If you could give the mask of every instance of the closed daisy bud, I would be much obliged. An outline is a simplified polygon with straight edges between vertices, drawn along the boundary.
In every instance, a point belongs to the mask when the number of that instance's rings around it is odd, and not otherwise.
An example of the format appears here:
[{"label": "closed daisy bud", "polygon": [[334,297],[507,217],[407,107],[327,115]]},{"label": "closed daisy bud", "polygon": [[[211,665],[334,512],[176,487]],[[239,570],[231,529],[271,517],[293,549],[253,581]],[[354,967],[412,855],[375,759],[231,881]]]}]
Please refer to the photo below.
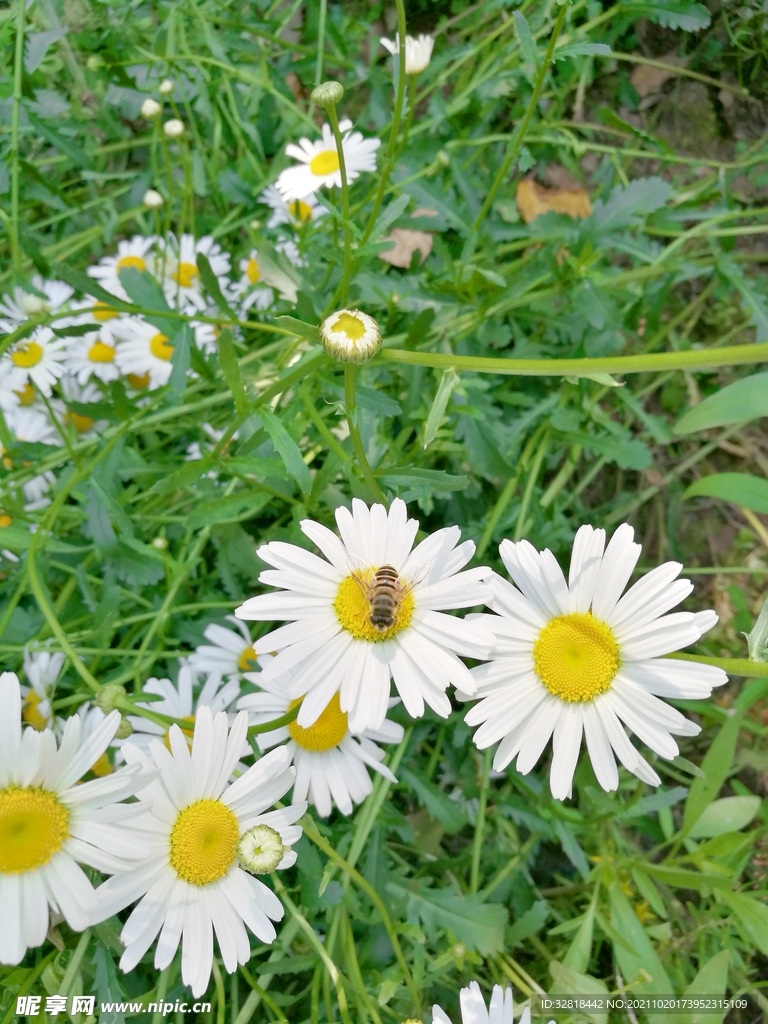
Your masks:
[{"label": "closed daisy bud", "polygon": [[122,718],[115,734],[115,739],[122,740],[126,739],[132,735],[133,731],[133,726],[127,718]]},{"label": "closed daisy bud", "polygon": [[274,871],[290,848],[284,846],[280,834],[268,825],[261,824],[248,829],[240,838],[235,849],[241,866],[253,874],[266,874]]},{"label": "closed daisy bud", "polygon": [[158,88],[158,92],[162,95],[171,95],[174,89],[174,84],[171,80],[166,78],[167,79],[162,80]]},{"label": "closed daisy bud", "polygon": [[163,129],[166,136],[170,138],[179,138],[184,134],[185,128],[184,123],[179,119],[174,118],[164,123]]},{"label": "closed daisy bud", "polygon": [[343,97],[344,93],[344,89],[340,82],[333,81],[327,81],[320,84],[314,88],[311,94],[311,101],[316,105],[326,109],[339,103]]},{"label": "closed daisy bud", "polygon": [[326,351],[339,361],[360,363],[369,360],[379,351],[382,341],[378,324],[373,318],[359,310],[342,309],[332,314],[324,320],[320,327],[320,336],[321,342]]},{"label": "closed daisy bud", "polygon": [[21,308],[29,317],[33,317],[43,312],[46,308],[45,300],[40,296],[30,293],[25,293],[21,303]]},{"label": "closed daisy bud", "polygon": [[160,115],[162,109],[162,105],[154,99],[150,97],[143,102],[140,111],[143,118],[149,120],[153,120]]},{"label": "closed daisy bud", "polygon": [[164,201],[163,196],[157,191],[153,189],[148,189],[143,198],[143,205],[150,209],[158,209],[163,205]]},{"label": "closed daisy bud", "polygon": [[102,711],[107,714],[116,708],[118,703],[126,694],[126,690],[121,684],[115,683],[106,683],[98,693],[95,699],[95,704]]}]

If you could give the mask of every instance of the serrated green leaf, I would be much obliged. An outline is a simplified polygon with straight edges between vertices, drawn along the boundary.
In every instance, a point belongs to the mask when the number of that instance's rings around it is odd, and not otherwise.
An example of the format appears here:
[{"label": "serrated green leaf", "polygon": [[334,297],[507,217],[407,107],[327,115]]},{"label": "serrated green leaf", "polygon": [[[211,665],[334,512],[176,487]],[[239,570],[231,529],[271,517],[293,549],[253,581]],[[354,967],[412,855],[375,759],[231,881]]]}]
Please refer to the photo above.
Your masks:
[{"label": "serrated green leaf", "polygon": [[303,492],[308,494],[311,490],[312,480],[310,471],[303,458],[297,444],[286,430],[281,421],[273,412],[261,408],[259,414],[265,428],[269,434],[275,449],[282,459],[288,472],[296,481]]},{"label": "serrated green leaf", "polygon": [[45,138],[48,143],[64,156],[80,167],[86,167],[90,164],[90,160],[84,149],[73,140],[63,135],[37,116],[32,110],[27,107],[27,116],[37,132]]},{"label": "serrated green leaf", "polygon": [[535,934],[542,929],[551,915],[551,910],[548,903],[544,898],[534,902],[532,906],[515,920],[505,931],[505,943],[509,950],[530,936]]},{"label": "serrated green leaf", "polygon": [[660,177],[636,178],[627,186],[615,186],[606,202],[596,198],[591,219],[595,232],[606,234],[641,223],[642,216],[648,214],[665,205],[672,193],[672,186]]},{"label": "serrated green leaf", "polygon": [[201,508],[190,513],[187,522],[189,529],[198,529],[205,526],[239,522],[251,518],[269,504],[273,497],[272,494],[254,491],[229,495],[219,500],[206,504]]},{"label": "serrated green leaf", "polygon": [[50,46],[67,34],[69,28],[65,27],[55,27],[45,31],[30,33],[26,36],[24,47],[24,69],[29,74],[34,73],[37,69],[47,53]]},{"label": "serrated green leaf", "polygon": [[432,818],[440,822],[447,833],[452,835],[460,831],[467,822],[467,816],[465,810],[432,782],[425,778],[421,778],[407,768],[401,767],[399,773],[400,778],[405,782],[416,795]]},{"label": "serrated green leaf", "polygon": [[539,55],[531,33],[530,28],[526,19],[522,12],[518,10],[513,10],[513,15],[524,62],[532,64],[535,69],[539,62]]},{"label": "serrated green leaf", "polygon": [[570,58],[576,56],[589,55],[609,57],[612,53],[611,47],[605,44],[598,43],[578,42],[567,43],[555,49],[552,59],[554,61]]},{"label": "serrated green leaf", "polygon": [[459,895],[451,888],[435,890],[423,886],[417,893],[390,882],[390,888],[408,897],[408,919],[415,923],[415,919],[420,920],[429,935],[436,937],[439,929],[452,932],[470,952],[476,952],[483,956],[491,956],[504,949],[504,931],[507,920],[507,911],[501,904],[483,903],[481,897]]},{"label": "serrated green leaf", "polygon": [[753,285],[744,275],[740,267],[727,257],[722,255],[717,258],[717,268],[720,272],[739,292],[746,307],[750,313],[750,323],[756,328],[756,339],[759,343],[768,341],[768,308],[762,295],[758,294]]},{"label": "serrated green leaf", "polygon": [[730,888],[720,894],[722,901],[731,907],[740,922],[746,939],[765,956],[768,956],[768,906],[761,901],[745,894],[731,891]]},{"label": "serrated green leaf", "polygon": [[690,836],[700,838],[711,838],[726,832],[737,832],[747,826],[759,812],[761,804],[761,797],[756,796],[739,796],[727,797],[716,800],[707,806],[689,831]]},{"label": "serrated green leaf", "polygon": [[745,473],[719,473],[704,477],[690,485],[682,495],[683,500],[698,496],[714,497],[737,505],[744,506],[756,512],[768,514],[768,480]]},{"label": "serrated green leaf", "polygon": [[709,12],[703,5],[687,0],[629,0],[621,5],[626,11],[638,17],[645,17],[667,28],[689,31],[698,31],[709,26],[711,19]]}]

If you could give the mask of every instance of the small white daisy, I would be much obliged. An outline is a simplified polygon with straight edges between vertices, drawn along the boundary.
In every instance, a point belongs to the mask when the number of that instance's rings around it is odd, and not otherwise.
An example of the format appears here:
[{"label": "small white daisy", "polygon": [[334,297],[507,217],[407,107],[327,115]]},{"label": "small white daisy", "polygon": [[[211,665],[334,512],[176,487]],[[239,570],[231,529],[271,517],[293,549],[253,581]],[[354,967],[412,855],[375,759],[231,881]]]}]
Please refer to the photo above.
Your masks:
[{"label": "small white daisy", "polygon": [[245,297],[241,303],[241,310],[246,311],[254,306],[258,310],[265,310],[274,302],[274,294],[271,288],[259,284],[262,274],[257,251],[252,249],[247,259],[240,259],[239,266],[242,276],[235,286],[236,293],[238,298]]},{"label": "small white daisy", "polygon": [[659,698],[702,699],[728,680],[724,670],[712,666],[661,657],[695,642],[718,621],[714,611],[666,613],[692,592],[690,580],[676,580],[683,566],[672,561],[653,569],[621,596],[641,553],[631,526],[624,524],[617,529],[606,549],[606,531],[582,525],[575,536],[568,583],[551,551],[537,552],[529,542],[502,541],[499,552],[517,588],[496,575],[489,582],[493,597],[488,606],[500,614],[480,618],[498,637],[490,662],[472,669],[480,701],[464,717],[469,726],[481,725],[473,739],[481,750],[501,740],[492,766],[501,771],[517,756],[517,770],[526,775],[538,761],[551,736],[554,750],[550,773],[550,790],[556,799],[568,798],[583,736],[598,782],[607,791],[616,790],[619,779],[613,751],[628,770],[650,785],[660,785],[660,778],[630,743],[622,722],[661,757],[672,759],[680,752],[672,734],[694,736],[701,729]]},{"label": "small white daisy", "polygon": [[34,275],[31,279],[32,287],[44,297],[38,295],[19,286],[14,287],[13,295],[4,295],[0,307],[0,319],[6,326],[2,329],[9,332],[31,317],[43,312],[57,313],[61,311],[73,294],[74,289],[60,280],[46,281],[39,275]]},{"label": "small white daisy", "polygon": [[[293,795],[294,800],[308,799],[322,817],[328,817],[334,803],[344,816],[353,813],[353,805],[361,803],[372,790],[372,783],[366,765],[393,782],[398,780],[382,762],[386,752],[375,742],[399,743],[405,731],[402,726],[385,718],[380,727],[354,736],[348,729],[348,715],[340,709],[339,696],[336,692],[313,725],[305,729],[294,723],[256,736],[259,748],[263,751],[285,742],[297,771]],[[246,673],[247,680],[262,688],[262,692],[244,696],[238,702],[237,707],[248,711],[250,725],[260,725],[283,716],[300,701],[289,698],[287,676],[264,682],[260,673]],[[264,666],[272,660],[268,654],[259,657],[259,665]],[[399,703],[397,697],[388,701],[389,708]]]},{"label": "small white daisy", "polygon": [[67,349],[64,364],[67,371],[82,385],[86,384],[92,376],[107,384],[120,376],[120,371],[115,361],[116,341],[111,326],[109,330],[103,328],[77,338],[70,339]]},{"label": "small white daisy", "polygon": [[21,686],[21,692],[24,699],[22,713],[23,722],[38,731],[58,725],[62,721],[55,717],[52,705],[57,681],[66,657],[64,653],[52,653],[48,650],[30,651],[25,648],[23,656],[24,671],[29,686]]},{"label": "small white daisy", "polygon": [[[265,635],[253,644],[256,655],[278,651],[277,657],[264,668],[261,685],[290,672],[289,696],[293,699],[305,695],[297,721],[304,729],[313,724],[336,692],[340,692],[340,709],[349,714],[349,727],[354,734],[380,727],[386,718],[391,678],[410,716],[421,717],[426,703],[445,718],[452,708],[446,690],[449,685],[475,690],[473,677],[458,655],[484,659],[493,643],[493,635],[483,626],[443,614],[445,610],[471,606],[485,601],[489,593],[482,581],[492,572],[487,566],[459,572],[475,552],[472,540],[458,544],[461,530],[456,526],[437,531],[413,549],[419,521],[407,519],[405,502],[395,498],[388,513],[380,503],[369,507],[354,498],[351,512],[342,506],[335,511],[341,540],[328,528],[309,519],[301,522],[301,530],[321,549],[328,562],[294,544],[273,541],[257,550],[260,557],[275,568],[261,573],[259,582],[284,589],[248,599],[235,613],[244,620],[291,620],[289,624]],[[385,591],[392,597],[390,601],[378,601]],[[376,596],[376,610],[370,602]]]},{"label": "small white daisy", "polygon": [[173,346],[168,339],[158,328],[139,318],[130,317],[122,320],[114,327],[115,336],[119,339],[115,351],[115,362],[119,370],[128,377],[130,383],[135,387],[148,386],[151,391],[168,383],[172,370],[171,358],[173,353]]},{"label": "small white daisy", "polygon": [[65,356],[66,340],[55,335],[51,329],[45,326],[36,328],[30,337],[19,341],[10,347],[0,361],[0,376],[6,372],[9,362],[14,373],[14,381],[22,385],[31,382],[47,397],[51,395],[52,387],[64,372],[62,362]]},{"label": "small white daisy", "polygon": [[229,287],[227,275],[230,270],[230,258],[209,234],[196,240],[193,235],[184,233],[179,240],[169,234],[168,245],[163,238],[158,241],[157,269],[162,278],[161,282],[168,302],[182,311],[204,310],[208,303],[203,294],[197,263],[197,254],[204,254],[208,259],[212,270],[223,290]]},{"label": "small white daisy", "polygon": [[[163,970],[171,963],[181,940],[181,978],[198,998],[208,987],[212,965],[215,933],[225,969],[231,974],[252,955],[246,925],[261,942],[271,943],[277,935],[272,922],[283,918],[283,906],[269,887],[239,866],[238,845],[244,833],[262,824],[277,832],[285,850],[300,839],[301,827],[294,824],[306,810],[306,802],[271,811],[266,811],[290,789],[294,776],[287,750],[282,747],[262,757],[230,786],[229,781],[247,735],[247,712],[240,712],[229,731],[225,713],[213,716],[207,707],[198,713],[191,751],[178,726],[172,726],[169,735],[170,751],[159,741],[152,742],[149,758],[134,745],[124,745],[127,763],[160,769],[160,776],[140,793],[138,805],[144,813],[131,826],[132,835],[141,835],[147,850],[146,860],[132,872],[113,875],[97,891],[99,909],[92,921],[104,920],[140,898],[121,932],[125,950],[119,964],[124,973],[133,970],[160,933],[154,956],[155,970]],[[288,849],[277,866],[284,869],[295,863],[296,853]]]},{"label": "small white daisy", "polygon": [[27,405],[34,403],[37,399],[37,395],[33,387],[25,382],[25,371],[11,363],[10,359],[0,359],[0,410],[8,412],[18,409],[22,404]]},{"label": "small white daisy", "polygon": [[[96,384],[91,381],[83,385],[78,384],[77,380],[72,376],[64,375],[60,382],[62,393],[66,402],[76,402],[82,404],[91,404],[103,402],[104,395]],[[108,425],[108,421],[103,419],[95,419],[87,413],[74,411],[65,407],[63,418],[64,423],[73,427],[80,439],[90,439],[101,433]]]},{"label": "small white daisy", "polygon": [[[434,38],[427,34],[419,34],[418,38],[406,35],[405,54],[405,74],[410,75],[420,74],[429,65],[434,45]],[[379,42],[393,55],[399,55],[400,49],[400,38],[398,32],[394,41],[382,37]]]},{"label": "small white daisy", "polygon": [[[107,716],[102,710],[90,702],[86,702],[77,709],[77,714],[81,721],[81,735],[84,740],[101,727]],[[89,770],[98,777],[112,774],[115,770],[109,758],[109,750],[107,747],[91,766]]]},{"label": "small white daisy", "polygon": [[[501,985],[494,985],[490,1002],[487,1007],[479,985],[475,980],[460,990],[460,1004],[462,1024],[513,1024],[514,1009],[512,988],[508,987],[503,991]],[[452,1024],[451,1020],[442,1008],[435,1004],[432,1008],[432,1024]],[[530,1008],[526,1008],[518,1020],[518,1024],[530,1024],[531,1018]],[[556,1024],[553,1020],[548,1024]]]},{"label": "small white daisy", "polygon": [[[303,199],[323,186],[341,186],[338,151],[330,124],[323,124],[321,139],[313,142],[306,138],[301,138],[298,145],[290,144],[286,145],[286,154],[297,159],[300,163],[281,172],[276,183],[276,188],[287,203]],[[352,183],[363,171],[374,171],[376,167],[376,151],[382,142],[376,138],[365,139],[360,132],[350,132],[352,121],[346,118],[339,123],[345,164],[347,181]]]},{"label": "small white daisy", "polygon": [[312,193],[288,203],[273,184],[268,184],[259,197],[259,201],[265,203],[272,211],[266,225],[268,229],[284,224],[291,224],[295,226],[314,221],[328,212]]},{"label": "small white daisy", "polygon": [[80,864],[106,872],[129,870],[143,854],[142,846],[125,822],[142,807],[118,802],[134,795],[147,779],[139,779],[140,767],[131,766],[109,776],[82,783],[78,782],[103,753],[120,723],[120,713],[115,711],[86,739],[81,738],[81,719],[76,715],[66,721],[59,745],[51,730],[22,729],[21,693],[15,673],[0,673],[0,904],[3,908],[0,932],[0,964],[19,964],[28,949],[42,945],[49,928],[49,910],[62,915],[71,928],[81,932],[90,924],[97,907],[97,896]]},{"label": "small white daisy", "polygon": [[155,236],[147,236],[135,235],[132,239],[119,241],[116,255],[102,257],[98,264],[87,268],[88,275],[98,281],[102,288],[119,298],[130,301],[128,295],[119,279],[119,271],[131,267],[141,272],[148,271],[151,275],[154,271],[154,257],[152,252],[157,240]]},{"label": "small white daisy", "polygon": [[[47,410],[40,401],[31,406],[21,405],[14,409],[9,410],[6,414],[6,421],[9,428],[19,441],[56,445],[62,444],[61,438],[51,420]],[[60,412],[60,403],[56,402],[55,408]]]},{"label": "small white daisy", "polygon": [[[191,669],[200,674],[210,673],[226,677],[236,685],[235,695],[239,695],[239,680],[243,673],[254,670],[256,659],[248,627],[235,616],[226,616],[227,621],[232,622],[237,628],[237,632],[214,623],[208,624],[203,634],[206,639],[211,641],[211,645],[199,645],[188,660]],[[214,431],[212,436],[218,433],[220,438],[224,432]]]}]

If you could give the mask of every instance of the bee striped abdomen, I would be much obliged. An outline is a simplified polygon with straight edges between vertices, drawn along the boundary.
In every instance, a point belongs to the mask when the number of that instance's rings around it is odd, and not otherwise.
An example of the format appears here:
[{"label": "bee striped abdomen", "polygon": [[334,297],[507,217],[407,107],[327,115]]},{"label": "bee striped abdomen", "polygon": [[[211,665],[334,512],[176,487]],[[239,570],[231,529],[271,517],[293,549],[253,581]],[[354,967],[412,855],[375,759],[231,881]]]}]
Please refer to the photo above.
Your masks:
[{"label": "bee striped abdomen", "polygon": [[370,624],[379,632],[384,632],[392,627],[395,623],[395,617],[401,598],[401,587],[397,570],[390,565],[384,565],[375,572],[373,580],[369,586],[368,595],[370,607]]}]

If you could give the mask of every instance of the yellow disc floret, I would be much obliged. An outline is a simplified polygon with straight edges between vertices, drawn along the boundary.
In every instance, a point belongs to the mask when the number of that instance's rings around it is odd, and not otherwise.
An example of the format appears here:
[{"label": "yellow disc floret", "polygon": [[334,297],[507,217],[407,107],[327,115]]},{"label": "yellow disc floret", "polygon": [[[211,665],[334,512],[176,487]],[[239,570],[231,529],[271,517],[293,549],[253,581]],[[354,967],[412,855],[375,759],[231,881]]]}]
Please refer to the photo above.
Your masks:
[{"label": "yellow disc floret", "polygon": [[619,646],[609,627],[590,613],[572,613],[551,619],[541,631],[534,644],[533,654],[536,673],[550,692],[565,701],[588,701],[609,689],[619,666]]},{"label": "yellow disc floret", "polygon": [[334,150],[327,150],[319,153],[314,157],[310,163],[310,168],[313,174],[320,176],[331,174],[339,169],[339,162],[338,153]]},{"label": "yellow disc floret", "polygon": [[[94,304],[95,307],[92,312],[94,319],[101,322],[105,322],[118,316],[117,312],[109,307],[108,304],[102,301],[96,301]],[[137,269],[144,270],[143,261],[138,260],[143,265]],[[127,265],[136,265],[134,264],[124,264]]]},{"label": "yellow disc floret", "polygon": [[238,665],[241,671],[246,672],[254,671],[256,659],[256,654],[252,645],[246,648],[245,648],[239,658]]},{"label": "yellow disc floret", "polygon": [[167,336],[159,332],[150,339],[150,350],[157,358],[165,361],[169,361],[173,353],[173,346],[169,342]]},{"label": "yellow disc floret", "polygon": [[34,389],[30,383],[25,383],[20,391],[16,391],[14,392],[19,398],[21,406],[25,407],[33,404],[36,399],[36,394]]},{"label": "yellow disc floret", "polygon": [[142,375],[130,373],[127,374],[127,379],[132,386],[138,388],[148,387],[150,376],[148,372]]},{"label": "yellow disc floret", "polygon": [[69,813],[52,792],[37,788],[12,786],[0,791],[0,874],[17,874],[33,870],[47,863],[68,837]]},{"label": "yellow disc floret", "polygon": [[343,332],[350,339],[354,341],[358,340],[365,334],[366,330],[365,324],[359,319],[353,315],[345,311],[340,314],[336,320],[331,326],[332,332]]},{"label": "yellow disc floret", "polygon": [[98,340],[89,348],[88,355],[88,359],[93,362],[102,363],[113,362],[115,355],[115,349]]},{"label": "yellow disc floret", "polygon": [[11,358],[16,365],[23,368],[31,368],[39,363],[43,355],[43,349],[38,343],[31,341],[26,343],[11,354]]},{"label": "yellow disc floret", "polygon": [[246,272],[248,279],[251,284],[255,284],[260,280],[261,276],[260,267],[258,263],[255,259],[251,258],[248,262]]},{"label": "yellow disc floret", "polygon": [[311,207],[299,199],[289,204],[289,212],[294,218],[305,222],[313,219],[313,215]]},{"label": "yellow disc floret", "polygon": [[[348,728],[347,713],[341,711],[339,694],[337,692],[312,726],[305,728],[299,726],[295,720],[287,725],[291,737],[301,748],[312,751],[325,751],[337,746],[345,736]],[[303,698],[298,698],[289,704],[289,711],[297,706]]]},{"label": "yellow disc floret", "polygon": [[200,886],[210,884],[225,875],[235,860],[239,829],[236,815],[219,800],[201,799],[179,812],[170,835],[170,864],[180,878],[192,884]]},{"label": "yellow disc floret", "polygon": [[174,280],[182,287],[186,288],[190,288],[194,279],[199,276],[198,269],[195,264],[184,262],[180,262],[177,271],[172,275]]},{"label": "yellow disc floret", "polygon": [[120,270],[130,267],[133,267],[142,272],[146,269],[146,262],[141,258],[134,255],[130,255],[121,259],[117,264],[116,270],[119,274]]},{"label": "yellow disc floret", "polygon": [[48,726],[48,719],[39,711],[39,706],[43,699],[37,693],[34,689],[30,689],[29,694],[25,697],[22,709],[22,720],[38,731],[42,731]]},{"label": "yellow disc floret", "polygon": [[340,625],[355,638],[375,642],[387,640],[409,626],[414,606],[412,594],[405,592],[394,604],[393,610],[394,625],[383,631],[379,631],[370,623],[371,609],[368,595],[375,576],[375,570],[370,569],[361,573],[357,572],[346,577],[340,583],[334,603],[334,608]]}]

